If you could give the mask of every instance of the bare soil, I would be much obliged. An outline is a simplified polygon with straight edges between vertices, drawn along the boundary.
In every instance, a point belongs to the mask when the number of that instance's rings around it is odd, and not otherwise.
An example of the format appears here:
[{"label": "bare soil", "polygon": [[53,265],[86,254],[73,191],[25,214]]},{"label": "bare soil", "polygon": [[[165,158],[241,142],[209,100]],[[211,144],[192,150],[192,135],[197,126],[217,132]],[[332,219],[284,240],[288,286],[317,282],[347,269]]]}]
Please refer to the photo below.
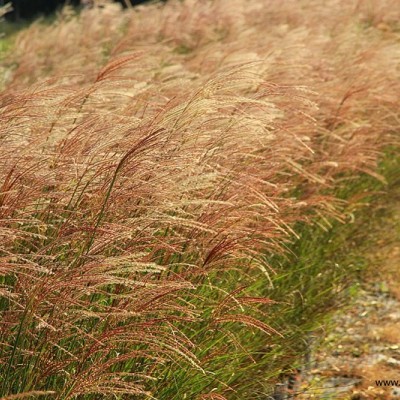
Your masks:
[{"label": "bare soil", "polygon": [[[308,399],[349,399],[356,400],[379,399],[400,399],[400,197],[397,195],[387,200],[385,216],[378,218],[374,227],[368,234],[368,243],[365,243],[365,253],[369,266],[365,273],[364,279],[357,294],[353,298],[352,304],[341,310],[334,317],[329,332],[322,338],[315,338],[307,371],[303,375],[301,384],[293,395],[287,398]],[[398,382],[387,382],[386,386],[379,385],[378,380],[393,380]]]}]

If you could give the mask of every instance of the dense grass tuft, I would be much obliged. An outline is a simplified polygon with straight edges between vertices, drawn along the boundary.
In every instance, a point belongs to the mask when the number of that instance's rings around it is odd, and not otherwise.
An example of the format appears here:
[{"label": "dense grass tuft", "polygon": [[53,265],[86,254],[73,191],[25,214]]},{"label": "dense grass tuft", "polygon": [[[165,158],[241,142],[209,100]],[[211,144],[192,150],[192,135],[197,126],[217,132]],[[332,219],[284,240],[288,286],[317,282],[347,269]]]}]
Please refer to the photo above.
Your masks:
[{"label": "dense grass tuft", "polygon": [[346,266],[333,261],[351,232],[338,228],[351,220],[375,181],[386,181],[376,166],[383,147],[398,144],[399,46],[399,15],[392,0],[384,0],[374,7],[363,1],[246,2],[242,0],[194,1],[186,0],[122,12],[115,4],[84,10],[76,16],[66,9],[51,26],[35,23],[18,35],[13,53],[7,56],[8,79],[0,96],[0,382],[0,395],[7,399],[43,395],[50,399],[146,398],[171,399],[261,399],[304,349],[302,341],[339,298],[339,292],[346,284]]}]

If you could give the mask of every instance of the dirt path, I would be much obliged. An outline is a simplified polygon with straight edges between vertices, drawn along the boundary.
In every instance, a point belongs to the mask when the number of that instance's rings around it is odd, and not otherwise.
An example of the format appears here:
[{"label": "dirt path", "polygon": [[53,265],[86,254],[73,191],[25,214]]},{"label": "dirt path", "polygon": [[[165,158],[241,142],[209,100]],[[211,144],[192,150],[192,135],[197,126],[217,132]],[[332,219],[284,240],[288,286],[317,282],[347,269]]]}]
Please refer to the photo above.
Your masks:
[{"label": "dirt path", "polygon": [[[291,397],[303,400],[310,399],[350,399],[355,400],[378,399],[400,399],[400,197],[397,193],[394,198],[387,199],[389,210],[384,217],[378,219],[375,227],[369,234],[371,241],[367,246],[365,255],[370,265],[365,275],[365,280],[350,306],[336,314],[332,322],[332,328],[322,341],[315,340],[308,370],[298,391],[303,394]],[[377,382],[390,380],[398,381],[383,383]]]}]

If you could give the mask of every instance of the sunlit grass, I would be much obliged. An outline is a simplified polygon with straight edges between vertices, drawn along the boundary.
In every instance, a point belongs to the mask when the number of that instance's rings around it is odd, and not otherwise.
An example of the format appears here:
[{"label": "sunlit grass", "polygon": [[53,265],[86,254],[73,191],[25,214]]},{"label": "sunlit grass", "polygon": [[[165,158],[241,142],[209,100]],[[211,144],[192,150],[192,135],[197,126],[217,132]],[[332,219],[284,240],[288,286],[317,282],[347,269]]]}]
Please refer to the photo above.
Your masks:
[{"label": "sunlit grass", "polygon": [[[171,399],[263,399],[283,373],[293,368],[306,350],[306,339],[340,303],[364,262],[355,250],[361,225],[374,194],[385,189],[398,169],[396,148],[398,127],[399,55],[396,30],[382,33],[382,22],[391,27],[395,18],[390,0],[371,10],[364,2],[333,4],[331,10],[318,1],[295,8],[291,3],[233,1],[197,2],[186,0],[124,12],[114,5],[84,10],[77,16],[65,10],[51,26],[35,23],[18,35],[6,62],[13,65],[4,91],[0,95],[0,311],[0,397],[52,391],[48,399],[146,398]],[[359,27],[367,19],[368,27]]]}]

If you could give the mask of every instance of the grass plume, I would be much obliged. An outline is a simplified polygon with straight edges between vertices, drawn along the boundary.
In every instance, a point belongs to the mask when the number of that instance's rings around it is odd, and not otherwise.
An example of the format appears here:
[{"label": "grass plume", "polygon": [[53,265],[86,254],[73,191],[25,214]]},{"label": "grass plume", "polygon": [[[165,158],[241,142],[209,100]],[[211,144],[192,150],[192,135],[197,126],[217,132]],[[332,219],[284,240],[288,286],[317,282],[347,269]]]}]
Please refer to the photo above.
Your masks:
[{"label": "grass plume", "polygon": [[359,204],[360,193],[343,196],[350,184],[366,174],[383,181],[376,164],[384,146],[398,143],[399,46],[399,16],[393,1],[385,0],[372,7],[368,1],[332,1],[270,2],[237,0],[197,1],[187,0],[123,11],[113,4],[83,10],[78,16],[64,11],[53,25],[33,24],[17,36],[14,53],[6,58],[11,76],[0,96],[0,375],[0,396],[7,399],[41,395],[56,399],[93,398],[225,399],[264,398],[267,389],[298,354],[298,336],[329,308],[343,277],[332,267],[316,266],[312,260],[300,260],[295,270],[285,269],[297,245],[302,256],[315,238],[303,234],[299,226],[313,226],[308,232],[329,231],[334,224],[348,220],[349,205]]}]

